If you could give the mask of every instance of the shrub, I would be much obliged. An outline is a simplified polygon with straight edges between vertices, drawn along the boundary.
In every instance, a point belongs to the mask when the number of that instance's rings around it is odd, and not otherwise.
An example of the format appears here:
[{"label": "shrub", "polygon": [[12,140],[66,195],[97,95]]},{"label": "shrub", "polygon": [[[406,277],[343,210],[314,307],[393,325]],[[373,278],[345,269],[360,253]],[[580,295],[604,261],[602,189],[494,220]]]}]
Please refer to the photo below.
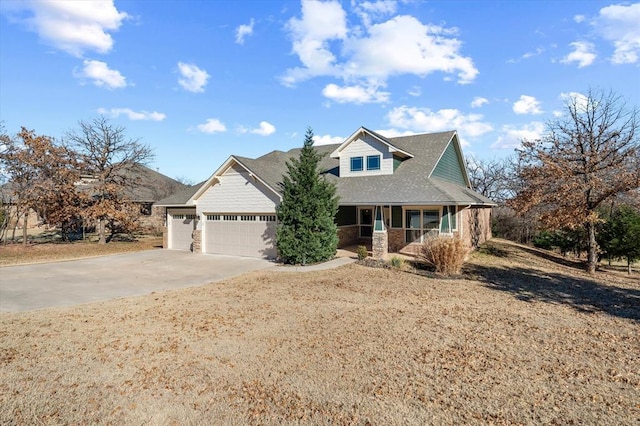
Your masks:
[{"label": "shrub", "polygon": [[363,260],[367,258],[368,256],[368,252],[366,246],[362,245],[360,245],[359,247],[358,245],[356,252],[358,260]]},{"label": "shrub", "polygon": [[405,260],[399,257],[395,256],[393,256],[390,260],[390,262],[389,262],[392,267],[397,269],[401,269],[403,268],[405,264]]},{"label": "shrub", "polygon": [[426,239],[421,248],[420,257],[427,261],[435,266],[437,272],[446,275],[454,275],[459,274],[466,257],[470,250],[459,237],[444,237],[440,236]]}]

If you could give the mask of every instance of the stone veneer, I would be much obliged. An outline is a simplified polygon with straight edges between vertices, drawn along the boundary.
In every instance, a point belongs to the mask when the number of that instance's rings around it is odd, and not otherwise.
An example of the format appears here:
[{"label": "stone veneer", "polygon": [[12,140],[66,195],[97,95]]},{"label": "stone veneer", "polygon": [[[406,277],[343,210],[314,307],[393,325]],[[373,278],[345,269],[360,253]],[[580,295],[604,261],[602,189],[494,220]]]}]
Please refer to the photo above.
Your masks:
[{"label": "stone veneer", "polygon": [[388,252],[388,236],[386,231],[384,232],[374,232],[372,238],[372,257],[375,259],[385,259]]},{"label": "stone veneer", "polygon": [[168,248],[168,230],[167,226],[163,226],[162,231],[163,242],[162,242],[164,250]]},{"label": "stone veneer", "polygon": [[194,230],[192,233],[192,252],[197,254],[201,254],[202,253],[201,244],[201,230]]}]

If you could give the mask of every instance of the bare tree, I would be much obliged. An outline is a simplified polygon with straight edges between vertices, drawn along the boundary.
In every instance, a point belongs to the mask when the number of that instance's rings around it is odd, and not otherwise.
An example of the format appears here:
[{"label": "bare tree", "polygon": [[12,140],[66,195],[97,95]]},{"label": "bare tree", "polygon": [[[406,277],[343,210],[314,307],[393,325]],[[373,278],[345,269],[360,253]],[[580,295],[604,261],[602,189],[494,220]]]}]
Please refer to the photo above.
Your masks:
[{"label": "bare tree", "polygon": [[112,231],[115,223],[130,219],[129,215],[134,211],[129,200],[125,194],[138,183],[135,175],[129,172],[132,166],[145,164],[153,158],[153,150],[148,146],[141,143],[139,139],[133,139],[126,137],[124,127],[112,124],[104,117],[99,117],[89,121],[80,121],[78,128],[67,132],[66,139],[78,153],[80,157],[82,173],[87,176],[91,183],[89,187],[93,200],[86,212],[87,217],[98,221],[99,243],[103,244],[107,242],[105,232],[106,225],[110,222]]},{"label": "bare tree", "polygon": [[599,221],[597,208],[617,196],[640,187],[640,149],[637,133],[639,124],[637,107],[629,108],[622,98],[612,92],[589,90],[586,95],[574,96],[567,100],[563,117],[548,124],[548,132],[541,140],[524,141],[519,156],[523,166],[519,174],[524,184],[515,197],[509,204],[521,213],[536,211],[543,223],[553,228],[584,226],[588,237],[588,252],[587,271],[594,274],[597,264],[596,225]]},{"label": "bare tree", "polygon": [[506,200],[514,196],[517,188],[514,188],[514,181],[517,174],[516,167],[516,161],[510,157],[498,159],[483,160],[473,156],[467,156],[466,162],[469,179],[474,190],[500,204],[504,204]]}]

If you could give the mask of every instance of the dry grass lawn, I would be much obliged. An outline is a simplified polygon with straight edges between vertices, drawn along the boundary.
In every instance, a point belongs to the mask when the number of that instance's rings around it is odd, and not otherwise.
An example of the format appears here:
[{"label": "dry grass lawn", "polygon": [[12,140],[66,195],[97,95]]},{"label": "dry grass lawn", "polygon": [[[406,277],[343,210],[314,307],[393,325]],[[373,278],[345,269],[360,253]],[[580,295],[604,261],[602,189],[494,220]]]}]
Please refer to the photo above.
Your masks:
[{"label": "dry grass lawn", "polygon": [[259,272],[202,287],[74,307],[0,316],[0,424],[381,424],[602,424],[631,425],[640,423],[640,285],[638,277],[604,272],[592,278],[544,253],[502,241],[494,241],[473,256],[460,279],[434,279],[414,273],[352,265],[335,270],[307,273]]},{"label": "dry grass lawn", "polygon": [[96,242],[81,241],[52,243],[48,241],[44,242],[32,242],[25,246],[19,243],[0,244],[0,266],[14,265],[67,260],[127,252],[148,250],[162,247],[162,237],[143,236],[135,241],[114,241],[101,245]]}]

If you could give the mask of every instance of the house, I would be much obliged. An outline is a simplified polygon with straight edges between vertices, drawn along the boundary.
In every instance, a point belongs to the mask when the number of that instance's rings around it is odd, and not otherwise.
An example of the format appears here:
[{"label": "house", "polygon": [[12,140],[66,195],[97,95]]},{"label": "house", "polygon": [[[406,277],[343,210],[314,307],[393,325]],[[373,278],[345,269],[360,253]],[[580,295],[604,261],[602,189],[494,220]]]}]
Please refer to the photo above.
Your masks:
[{"label": "house", "polygon": [[[340,144],[317,146],[317,151],[326,154],[319,167],[327,179],[335,182],[339,199],[339,210],[336,217],[340,247],[370,243],[375,257],[383,257],[389,252],[414,252],[428,235],[459,235],[474,247],[491,237],[490,221],[491,209],[495,203],[471,189],[458,136],[455,131],[388,138],[362,127]],[[274,241],[276,225],[276,208],[281,199],[280,186],[288,159],[298,157],[300,149],[294,149],[287,152],[275,151],[254,159],[231,155],[205,182],[160,201],[156,204],[164,208],[166,216],[165,247],[196,252],[272,258],[278,256]]]},{"label": "house", "polygon": [[[158,222],[157,215],[152,217],[152,207],[155,202],[166,197],[171,194],[189,187],[142,164],[127,165],[119,170],[120,175],[131,184],[124,191],[124,196],[140,207],[140,223],[143,228],[150,229],[162,228],[163,221]],[[7,227],[22,226],[23,218],[22,213],[17,211],[16,205],[18,198],[18,190],[12,181],[0,186],[0,205],[7,213],[9,220]],[[46,222],[46,212],[43,207],[30,209],[27,219],[27,227],[35,227]],[[97,180],[94,176],[84,174],[74,184],[78,190],[90,193]]]}]

